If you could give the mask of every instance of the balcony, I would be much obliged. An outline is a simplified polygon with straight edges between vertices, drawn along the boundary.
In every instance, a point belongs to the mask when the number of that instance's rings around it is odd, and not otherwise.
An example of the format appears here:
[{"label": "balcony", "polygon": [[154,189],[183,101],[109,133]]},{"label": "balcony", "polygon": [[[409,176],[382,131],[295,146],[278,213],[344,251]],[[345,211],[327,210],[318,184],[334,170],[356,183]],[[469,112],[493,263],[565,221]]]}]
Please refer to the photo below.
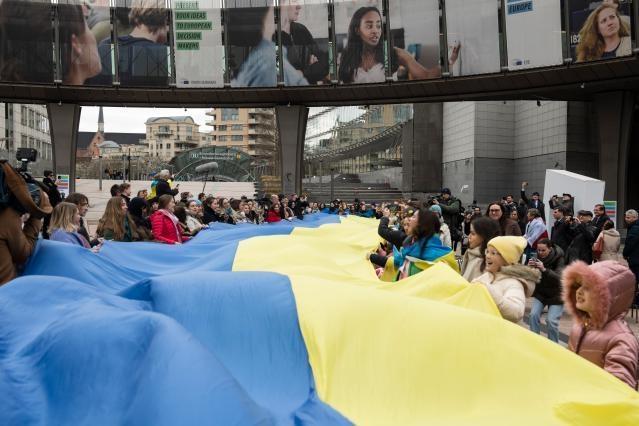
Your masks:
[{"label": "balcony", "polygon": [[174,132],[171,130],[157,130],[153,132],[154,137],[155,136],[160,137],[170,136],[173,135]]},{"label": "balcony", "polygon": [[179,146],[190,147],[188,148],[200,146],[199,145],[199,141],[195,140],[190,139],[192,140],[180,140],[174,141],[176,148]]}]

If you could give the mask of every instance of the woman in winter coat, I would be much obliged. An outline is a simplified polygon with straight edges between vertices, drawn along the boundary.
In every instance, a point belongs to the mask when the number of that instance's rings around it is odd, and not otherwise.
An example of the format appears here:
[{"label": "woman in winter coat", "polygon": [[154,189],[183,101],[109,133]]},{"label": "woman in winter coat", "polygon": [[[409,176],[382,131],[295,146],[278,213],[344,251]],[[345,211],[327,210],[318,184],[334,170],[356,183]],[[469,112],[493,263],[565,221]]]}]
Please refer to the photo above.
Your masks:
[{"label": "woman in winter coat", "polygon": [[103,216],[99,221],[96,234],[104,239],[125,242],[131,242],[141,240],[135,223],[128,213],[128,207],[124,199],[120,196],[115,196],[108,200]]},{"label": "woman in winter coat", "polygon": [[426,209],[417,209],[410,218],[407,230],[407,237],[399,251],[394,246],[392,258],[373,255],[368,256],[371,262],[386,269],[381,279],[387,281],[393,281],[405,278],[416,274],[436,263],[441,262],[445,263],[458,272],[459,268],[451,248],[443,245],[439,237],[440,221],[436,214]]},{"label": "woman in winter coat", "polygon": [[49,227],[50,235],[50,240],[63,242],[81,246],[90,249],[91,247],[88,241],[85,237],[78,233],[78,229],[80,225],[80,214],[76,205],[68,202],[59,202],[53,210]]},{"label": "woman in winter coat", "polygon": [[576,261],[564,269],[562,281],[564,291],[563,297],[566,307],[574,316],[573,325],[569,340],[569,349],[589,361],[601,367],[633,388],[637,390],[637,370],[639,354],[639,342],[625,320],[625,315],[632,303],[635,293],[635,277],[631,270],[618,262],[604,261],[589,265],[581,261]]},{"label": "woman in winter coat", "polygon": [[199,209],[197,200],[189,200],[187,206],[186,213],[187,215],[186,220],[186,224],[191,235],[197,234],[201,229],[208,228],[208,226],[202,223],[199,218]]},{"label": "woman in winter coat", "polygon": [[519,263],[527,243],[526,239],[522,237],[506,236],[500,236],[489,241],[486,253],[486,272],[474,281],[483,284],[488,290],[504,319],[517,323],[521,321],[524,315],[526,298],[532,295],[536,284],[541,279],[541,272]]},{"label": "woman in winter coat", "polygon": [[549,339],[557,343],[559,340],[559,323],[563,310],[563,301],[561,297],[561,273],[564,267],[564,254],[560,247],[553,244],[548,238],[538,241],[536,247],[538,258],[531,258],[528,262],[528,266],[538,269],[541,273],[541,280],[536,286],[533,293],[532,304],[529,321],[530,330],[540,335],[540,320],[544,307],[548,305],[548,313],[546,321]]},{"label": "woman in winter coat", "polygon": [[214,197],[207,197],[203,204],[203,218],[202,222],[207,225],[213,222],[221,222],[222,220],[221,216],[219,212],[219,208],[220,208],[218,200]]},{"label": "woman in winter coat", "polygon": [[496,221],[497,221],[500,227],[502,236],[522,236],[521,230],[517,222],[511,220],[505,206],[501,203],[495,202],[488,206],[487,210],[486,215],[487,216]]},{"label": "woman in winter coat", "polygon": [[136,197],[130,200],[128,214],[131,220],[135,223],[140,240],[145,241],[149,241],[153,240],[152,229],[150,221],[148,219],[148,204],[145,198],[140,197]]},{"label": "woman in winter coat", "polygon": [[480,216],[473,219],[470,224],[470,228],[468,238],[468,248],[464,254],[462,263],[461,272],[464,278],[470,282],[484,273],[485,265],[485,254],[489,241],[500,235],[500,230],[496,221],[486,217]]},{"label": "woman in winter coat", "polygon": [[282,220],[280,211],[281,207],[279,203],[276,203],[272,205],[272,206],[267,212],[266,219],[265,217],[265,222],[269,223],[273,223],[278,222]]},{"label": "woman in winter coat", "polygon": [[598,238],[602,238],[603,242],[602,250],[599,261],[604,261],[608,260],[621,261],[622,258],[619,252],[621,244],[621,238],[619,232],[614,228],[614,224],[612,221],[608,221],[603,225],[603,229]]},{"label": "woman in winter coat", "polygon": [[187,237],[183,237],[181,234],[179,222],[178,218],[174,215],[175,203],[172,195],[166,194],[159,197],[159,208],[150,218],[154,237],[156,241],[168,244],[181,244],[189,239]]}]

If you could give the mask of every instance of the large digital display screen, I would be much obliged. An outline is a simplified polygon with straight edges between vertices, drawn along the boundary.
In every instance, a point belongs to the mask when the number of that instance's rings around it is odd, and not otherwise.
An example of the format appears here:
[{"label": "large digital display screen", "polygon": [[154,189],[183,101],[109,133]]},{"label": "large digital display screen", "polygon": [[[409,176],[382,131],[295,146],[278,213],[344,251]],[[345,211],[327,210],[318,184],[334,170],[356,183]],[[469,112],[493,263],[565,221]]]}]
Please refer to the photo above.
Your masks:
[{"label": "large digital display screen", "polygon": [[630,0],[608,0],[604,1],[580,0],[573,0],[569,2],[570,14],[570,42],[572,58],[577,62],[592,61],[632,55],[632,5]]}]

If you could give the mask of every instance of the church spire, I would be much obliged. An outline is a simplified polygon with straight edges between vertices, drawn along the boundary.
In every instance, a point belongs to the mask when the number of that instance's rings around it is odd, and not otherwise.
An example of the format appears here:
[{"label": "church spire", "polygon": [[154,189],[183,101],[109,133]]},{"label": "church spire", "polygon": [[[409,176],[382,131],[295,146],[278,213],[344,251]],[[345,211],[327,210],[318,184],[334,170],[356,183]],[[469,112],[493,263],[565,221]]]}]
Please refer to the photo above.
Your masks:
[{"label": "church spire", "polygon": [[101,105],[99,108],[98,127],[98,132],[104,134],[104,121],[103,108]]}]

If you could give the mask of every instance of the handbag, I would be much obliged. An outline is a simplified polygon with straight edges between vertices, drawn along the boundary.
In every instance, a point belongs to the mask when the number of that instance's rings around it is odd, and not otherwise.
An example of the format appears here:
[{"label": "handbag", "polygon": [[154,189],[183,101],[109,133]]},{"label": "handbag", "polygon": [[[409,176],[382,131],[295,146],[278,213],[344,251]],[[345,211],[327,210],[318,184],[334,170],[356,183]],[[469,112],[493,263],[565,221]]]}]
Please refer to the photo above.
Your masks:
[{"label": "handbag", "polygon": [[594,259],[599,260],[603,251],[603,234],[600,234],[597,239],[593,245],[592,250]]}]

